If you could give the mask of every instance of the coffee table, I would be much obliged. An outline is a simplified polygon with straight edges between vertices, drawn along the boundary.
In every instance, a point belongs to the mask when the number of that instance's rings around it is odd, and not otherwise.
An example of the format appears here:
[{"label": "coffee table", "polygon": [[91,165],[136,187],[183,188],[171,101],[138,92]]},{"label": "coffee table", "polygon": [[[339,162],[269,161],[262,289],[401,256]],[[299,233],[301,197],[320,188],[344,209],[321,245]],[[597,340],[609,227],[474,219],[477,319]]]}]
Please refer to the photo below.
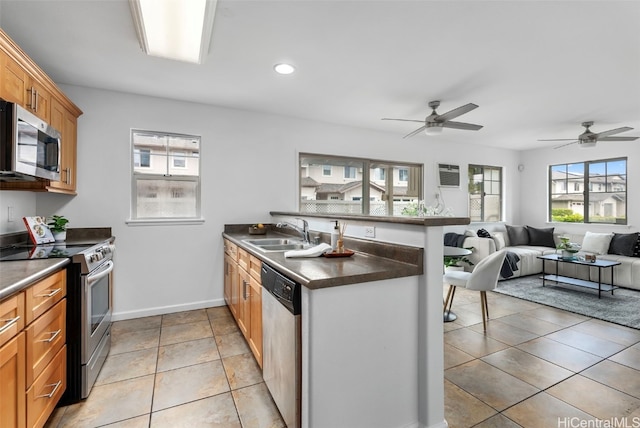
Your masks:
[{"label": "coffee table", "polygon": [[[592,289],[598,290],[598,298],[600,298],[602,291],[608,292],[609,290],[613,296],[613,291],[620,287],[614,286],[614,272],[613,267],[621,264],[620,262],[601,260],[590,262],[577,259],[566,259],[557,254],[551,254],[536,257],[543,260],[543,287],[548,279],[557,283],[562,283],[569,284]],[[566,263],[589,266],[598,268],[598,282],[583,280],[581,279],[558,275],[558,269],[559,263]],[[545,274],[545,261],[551,261],[556,263],[556,274]],[[611,284],[602,283],[602,269],[611,268]]]}]

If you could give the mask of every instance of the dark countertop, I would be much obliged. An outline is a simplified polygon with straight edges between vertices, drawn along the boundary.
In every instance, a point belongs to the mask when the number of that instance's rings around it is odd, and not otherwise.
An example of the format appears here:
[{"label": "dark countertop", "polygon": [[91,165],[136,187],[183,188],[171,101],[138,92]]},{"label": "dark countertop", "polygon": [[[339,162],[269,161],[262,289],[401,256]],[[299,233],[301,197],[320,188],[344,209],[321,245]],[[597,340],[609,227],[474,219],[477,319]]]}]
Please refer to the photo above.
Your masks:
[{"label": "dark countertop", "polygon": [[67,258],[55,258],[53,259],[47,259],[23,261],[8,261],[0,263],[0,300],[10,296],[18,292],[41,279],[55,272],[64,268],[71,261]]},{"label": "dark countertop", "polygon": [[370,223],[374,222],[385,223],[411,225],[426,227],[439,226],[465,225],[470,224],[470,217],[432,216],[419,217],[407,216],[378,216],[359,214],[348,214],[336,213],[338,214],[324,213],[290,212],[284,211],[272,211],[269,213],[273,216],[283,215],[281,216],[306,217],[325,218],[329,219],[363,221]]},{"label": "dark countertop", "polygon": [[306,258],[284,258],[284,252],[263,252],[246,245],[242,240],[292,236],[269,231],[266,235],[249,235],[247,226],[226,226],[223,236],[277,270],[286,276],[310,289],[317,289],[351,284],[419,275],[423,274],[423,249],[414,247],[355,239],[345,238],[345,248],[357,251],[352,257],[331,258],[324,257]]}]

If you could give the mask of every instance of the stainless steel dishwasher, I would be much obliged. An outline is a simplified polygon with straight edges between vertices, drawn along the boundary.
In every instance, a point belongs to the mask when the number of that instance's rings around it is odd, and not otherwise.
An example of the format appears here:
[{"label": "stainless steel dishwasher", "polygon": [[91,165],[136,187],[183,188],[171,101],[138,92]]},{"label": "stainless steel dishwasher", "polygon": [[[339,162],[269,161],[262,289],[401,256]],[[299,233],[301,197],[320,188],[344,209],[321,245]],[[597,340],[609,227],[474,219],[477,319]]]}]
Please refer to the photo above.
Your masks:
[{"label": "stainless steel dishwasher", "polygon": [[263,288],[262,299],[263,333],[263,378],[288,428],[299,428],[301,423],[301,354],[300,285],[281,274],[269,266],[262,263],[261,279]]}]

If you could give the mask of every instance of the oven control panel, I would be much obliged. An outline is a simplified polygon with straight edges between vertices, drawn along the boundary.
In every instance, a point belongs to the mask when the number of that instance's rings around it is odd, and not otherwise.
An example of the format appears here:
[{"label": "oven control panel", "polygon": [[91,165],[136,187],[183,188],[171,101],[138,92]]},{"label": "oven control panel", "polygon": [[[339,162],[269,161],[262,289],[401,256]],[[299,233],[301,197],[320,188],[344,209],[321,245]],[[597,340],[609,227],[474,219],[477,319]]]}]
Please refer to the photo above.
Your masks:
[{"label": "oven control panel", "polygon": [[80,253],[73,256],[73,261],[81,264],[81,274],[87,274],[109,260],[111,260],[115,251],[115,245],[113,240],[109,240],[95,245]]}]

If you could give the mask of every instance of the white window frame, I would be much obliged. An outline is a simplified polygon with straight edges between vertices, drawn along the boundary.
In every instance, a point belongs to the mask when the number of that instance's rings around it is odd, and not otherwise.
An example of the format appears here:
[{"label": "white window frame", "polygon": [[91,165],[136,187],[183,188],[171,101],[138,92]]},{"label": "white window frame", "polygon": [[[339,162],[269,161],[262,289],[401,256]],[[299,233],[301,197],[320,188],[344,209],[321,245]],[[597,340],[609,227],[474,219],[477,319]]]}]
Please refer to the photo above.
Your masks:
[{"label": "white window frame", "polygon": [[[201,211],[201,136],[193,135],[135,129],[131,129],[130,137],[131,151],[131,199],[130,218],[125,222],[129,225],[152,225],[159,224],[163,225],[180,224],[199,224],[204,222]],[[163,216],[151,217],[138,217],[138,183],[145,180],[176,182],[189,182],[195,184],[195,215],[184,217]],[[136,134],[156,135],[160,138],[175,137],[190,139],[198,142],[197,151],[193,151],[190,156],[188,150],[182,150],[174,151],[170,146],[166,145],[165,150],[166,161],[163,171],[154,172],[136,172],[136,168],[150,169],[154,166],[152,150],[149,155],[149,166],[140,166],[140,148],[136,147],[134,139]],[[187,170],[188,162],[197,162],[197,174],[186,175],[175,174],[175,169]],[[184,161],[184,167],[175,167],[176,152]],[[136,165],[136,155],[139,159]]]}]

